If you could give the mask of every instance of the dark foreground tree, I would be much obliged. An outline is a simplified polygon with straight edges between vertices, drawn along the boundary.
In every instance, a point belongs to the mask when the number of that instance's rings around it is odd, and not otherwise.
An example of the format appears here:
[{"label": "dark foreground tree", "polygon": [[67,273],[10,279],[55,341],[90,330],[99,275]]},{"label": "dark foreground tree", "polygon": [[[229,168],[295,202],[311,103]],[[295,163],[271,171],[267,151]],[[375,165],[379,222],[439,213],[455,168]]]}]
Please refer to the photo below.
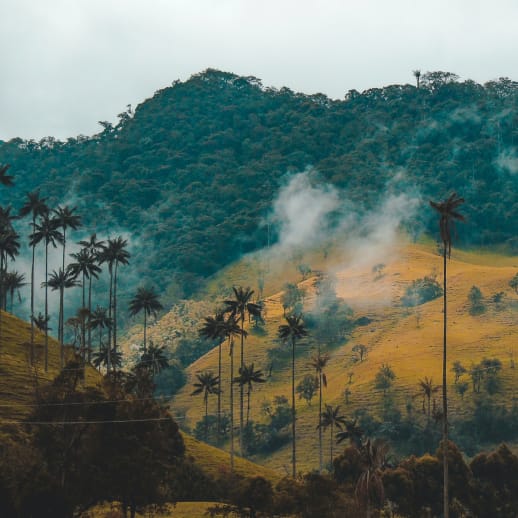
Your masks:
[{"label": "dark foreground tree", "polygon": [[152,315],[156,317],[157,312],[163,309],[163,307],[158,298],[158,294],[154,290],[154,288],[149,289],[144,287],[139,287],[136,294],[130,302],[129,309],[130,316],[134,316],[143,311],[144,313],[144,338],[143,342],[144,352],[145,354],[147,346],[146,341],[147,321],[147,317]]}]

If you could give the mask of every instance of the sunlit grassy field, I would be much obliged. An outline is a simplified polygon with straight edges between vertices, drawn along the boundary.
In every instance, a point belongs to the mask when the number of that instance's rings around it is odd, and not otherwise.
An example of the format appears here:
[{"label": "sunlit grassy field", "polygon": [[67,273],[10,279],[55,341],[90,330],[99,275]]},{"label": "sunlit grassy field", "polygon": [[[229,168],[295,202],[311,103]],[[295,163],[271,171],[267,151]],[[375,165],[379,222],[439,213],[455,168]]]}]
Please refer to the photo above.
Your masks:
[{"label": "sunlit grassy field", "polygon": [[[402,242],[385,256],[382,276],[377,278],[372,269],[375,263],[348,261],[346,256],[332,251],[325,259],[321,252],[309,253],[301,259],[315,270],[332,271],[338,277],[337,292],[354,309],[356,317],[367,316],[372,320],[369,325],[357,327],[347,341],[329,350],[330,360],[326,369],[328,385],[324,390],[325,403],[340,406],[346,417],[358,408],[365,408],[375,414],[379,412],[383,394],[374,388],[374,378],[382,364],[389,364],[397,376],[390,393],[402,411],[409,402],[419,412],[422,399],[418,395],[418,382],[426,376],[439,386],[442,374],[442,297],[414,308],[403,307],[400,301],[406,287],[415,279],[434,274],[442,284],[442,257],[437,254],[434,244],[410,244]],[[485,358],[498,358],[502,363],[503,390],[494,398],[511,403],[518,385],[513,364],[517,339],[518,298],[507,284],[518,270],[518,257],[507,257],[488,252],[454,251],[448,265],[448,321],[449,367],[458,360],[467,368]],[[266,323],[264,334],[257,334],[251,329],[245,345],[246,364],[252,362],[266,373],[269,369],[268,349],[281,346],[277,340],[277,329],[284,321],[280,298],[284,282],[302,280],[294,261],[287,261],[281,266],[271,267],[265,279]],[[207,370],[217,373],[217,348],[190,365],[188,383],[172,402],[171,409],[181,417],[183,426],[193,428],[204,412],[202,398],[190,396],[196,373]],[[303,400],[297,400],[299,455],[299,468],[303,471],[318,467],[318,440],[316,431],[318,403],[315,397],[310,406]],[[274,365],[267,383],[255,386],[252,396],[251,419],[257,422],[265,419],[261,405],[277,395],[291,396],[290,363]],[[230,267],[213,281],[209,290],[215,296],[219,288],[228,296],[228,287],[234,284],[255,287],[259,261],[252,257]],[[291,448],[289,444],[271,456],[254,460],[283,474],[289,473]],[[448,372],[451,414],[457,416],[466,413],[472,404],[471,386],[463,399],[453,389],[454,373]],[[314,352],[314,344],[300,342],[296,366],[297,382],[312,370],[307,363]],[[485,313],[476,317],[469,314],[468,293],[475,284],[484,294]],[[228,412],[229,376],[228,348],[225,343],[223,358],[223,410]],[[310,310],[315,298],[314,277],[299,283],[307,289],[304,311]],[[369,348],[364,362],[353,362],[352,346],[362,343]],[[238,423],[238,388],[234,387],[235,417]],[[504,291],[503,301],[497,304],[491,301],[491,296]],[[216,412],[216,396],[212,396],[209,402],[209,412]],[[329,449],[329,433],[325,436],[324,453]],[[350,393],[347,404],[343,393],[347,388]],[[470,381],[469,375],[463,375],[463,381]]]}]

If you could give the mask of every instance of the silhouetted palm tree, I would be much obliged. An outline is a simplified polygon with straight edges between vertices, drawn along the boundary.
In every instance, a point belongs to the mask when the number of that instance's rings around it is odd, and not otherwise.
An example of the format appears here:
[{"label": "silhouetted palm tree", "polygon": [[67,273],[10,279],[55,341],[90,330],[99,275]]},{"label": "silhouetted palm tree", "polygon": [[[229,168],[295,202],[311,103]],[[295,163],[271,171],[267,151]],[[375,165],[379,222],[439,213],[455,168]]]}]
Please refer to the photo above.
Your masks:
[{"label": "silhouetted palm tree", "polygon": [[377,500],[381,505],[384,500],[384,489],[382,477],[382,471],[386,461],[386,457],[389,450],[389,445],[381,439],[376,439],[372,442],[369,438],[360,450],[362,462],[362,472],[357,482],[356,489],[356,495],[359,501],[365,505],[366,513],[366,518],[370,518],[371,514],[371,504],[373,500]]},{"label": "silhouetted palm tree", "polygon": [[165,346],[155,346],[151,340],[149,346],[144,351],[139,362],[154,376],[161,372],[161,371],[169,366],[169,361],[166,355]]},{"label": "silhouetted palm tree", "polygon": [[[99,264],[99,255],[105,243],[103,240],[97,240],[97,234],[93,233],[88,240],[81,240],[78,244],[89,251],[93,259],[96,266]],[[92,278],[98,278],[97,274],[101,273],[101,268],[97,272],[93,267],[89,267],[90,271],[89,277],[88,300],[88,307],[90,312],[92,312]],[[88,325],[88,346],[89,356],[88,361],[90,361],[90,355],[92,350],[91,331],[91,327]]]},{"label": "silhouetted palm tree", "polygon": [[91,313],[88,326],[91,329],[99,329],[99,353],[102,348],[102,341],[103,329],[105,328],[109,329],[112,325],[112,319],[108,315],[107,309],[103,307],[97,306],[95,310]]},{"label": "silhouetted palm tree", "polygon": [[[36,218],[43,216],[44,214],[48,214],[49,209],[45,202],[47,198],[41,198],[38,190],[31,192],[27,193],[27,201],[21,208],[19,212],[20,217],[31,215],[32,219],[32,233],[35,234]],[[35,249],[36,243],[32,243],[31,283],[31,339],[30,362],[32,366],[34,355],[34,310],[35,260]]]},{"label": "silhouetted palm tree", "polygon": [[[109,316],[112,320],[113,328],[113,349],[117,351],[117,276],[119,263],[125,265],[129,263],[130,254],[126,249],[128,241],[119,236],[113,239],[108,239],[107,244],[103,246],[99,256],[100,263],[107,263],[109,271],[110,277],[109,304]],[[108,329],[108,341],[111,348],[112,338],[111,328]],[[108,360],[111,349],[110,347],[108,350]],[[108,362],[108,370],[110,370],[110,363]]]},{"label": "silhouetted palm tree", "polygon": [[107,344],[103,343],[99,351],[93,353],[93,365],[100,371],[103,365],[107,370],[107,374],[109,374],[108,366],[111,365],[114,370],[122,366],[122,353],[113,349],[108,352],[107,348]]},{"label": "silhouetted palm tree", "polygon": [[81,226],[81,218],[79,215],[75,214],[76,208],[70,208],[67,206],[61,207],[60,205],[58,208],[53,210],[56,219],[62,231],[63,240],[62,241],[63,248],[62,259],[62,270],[65,271],[66,240],[66,232],[68,228],[75,230]]},{"label": "silhouetted palm tree", "polygon": [[242,386],[247,386],[247,407],[246,424],[248,425],[249,420],[250,408],[250,403],[251,393],[253,389],[253,383],[263,383],[267,382],[261,369],[255,370],[254,367],[254,363],[247,365],[239,369],[239,376],[233,379],[235,382]]},{"label": "silhouetted palm tree", "polygon": [[432,379],[425,376],[424,380],[419,380],[418,385],[420,391],[420,395],[422,395],[423,399],[423,413],[425,413],[425,401],[426,399],[428,404],[427,406],[427,410],[426,414],[429,420],[430,419],[431,413],[431,401],[433,394],[437,392],[441,387],[433,385]]},{"label": "silhouetted palm tree", "polygon": [[[89,313],[91,310],[91,281],[92,277],[98,278],[101,268],[96,263],[95,257],[89,249],[83,248],[77,253],[73,253],[69,255],[76,261],[70,264],[69,264],[67,269],[76,277],[80,275],[82,276],[82,308],[88,308]],[[83,347],[86,347],[86,322],[84,322],[82,326],[82,341]],[[89,279],[89,291],[88,306],[86,303],[86,279]],[[88,361],[90,361],[91,353],[91,345],[88,343]]]},{"label": "silhouetted palm tree", "polygon": [[[465,221],[464,216],[457,211],[458,207],[464,203],[464,199],[457,196],[457,193],[452,193],[447,199],[441,202],[436,202],[430,201],[431,207],[439,213],[439,224],[440,234],[443,245],[443,383],[442,387],[443,411],[443,444],[448,445],[447,379],[446,381],[447,363],[447,256],[451,258],[452,232],[454,228],[455,221]],[[444,518],[449,518],[448,463],[448,455],[443,455],[443,482],[444,486],[443,499],[443,510]]]},{"label": "silhouetted palm tree", "polygon": [[221,386],[222,378],[222,343],[227,339],[227,333],[225,317],[223,312],[219,311],[214,317],[210,316],[204,318],[205,322],[199,330],[199,335],[204,338],[209,340],[218,341],[218,378],[219,382],[218,393],[217,420],[218,437],[220,436],[221,428],[221,400],[222,390]]},{"label": "silhouetted palm tree", "polygon": [[[249,288],[233,287],[234,299],[224,301],[226,308],[226,312],[229,312],[236,317],[240,323],[241,331],[240,370],[244,368],[244,341],[245,337],[244,328],[244,323],[246,316],[261,316],[261,305],[251,302],[254,291]],[[240,386],[240,452],[243,456],[243,439],[244,417],[244,410],[243,406],[244,396],[243,386]]]},{"label": "silhouetted palm tree", "polygon": [[[43,241],[45,245],[45,279],[44,283],[45,289],[45,319],[48,323],[49,318],[48,313],[48,289],[47,285],[48,277],[48,247],[50,243],[56,249],[56,243],[61,243],[63,238],[61,233],[59,230],[59,222],[52,218],[50,218],[47,212],[40,217],[40,221],[35,225],[34,230],[30,237],[30,246],[35,246]],[[45,330],[45,361],[44,359],[46,373],[48,370],[48,325]]]},{"label": "silhouetted palm tree", "polygon": [[194,383],[195,390],[190,394],[193,395],[203,394],[203,398],[205,406],[205,440],[208,441],[208,396],[211,394],[217,394],[219,382],[218,377],[214,375],[211,371],[206,371],[196,375],[198,382]]},{"label": "silhouetted palm tree", "polygon": [[46,317],[40,312],[37,317],[33,317],[33,320],[36,327],[41,331],[47,331],[52,329],[48,326],[48,323],[50,319],[50,317]]},{"label": "silhouetted palm tree", "polygon": [[143,345],[145,354],[146,350],[146,342],[147,320],[147,315],[152,315],[156,317],[157,312],[163,309],[163,307],[158,298],[158,294],[155,293],[154,288],[148,289],[143,287],[139,287],[134,297],[129,304],[129,310],[130,316],[134,316],[144,310],[144,341]]},{"label": "silhouetted palm tree", "polygon": [[10,165],[6,164],[4,165],[0,165],[0,184],[4,186],[10,187],[14,185],[13,179],[14,177],[6,174],[8,169],[9,169]]},{"label": "silhouetted palm tree", "polygon": [[356,448],[361,449],[363,445],[363,440],[364,430],[358,426],[356,418],[352,421],[344,420],[344,429],[336,434],[336,438],[338,444],[345,440],[349,440],[350,444]]},{"label": "silhouetted palm tree", "polygon": [[340,406],[333,407],[330,405],[326,405],[326,410],[322,413],[320,422],[318,426],[319,429],[325,429],[330,428],[330,466],[333,466],[333,444],[335,436],[334,435],[334,428],[336,427],[341,430],[346,423],[345,417],[339,414]]},{"label": "silhouetted palm tree", "polygon": [[312,358],[310,364],[314,369],[317,375],[319,386],[319,405],[318,426],[317,426],[319,434],[319,470],[322,471],[323,464],[322,443],[322,390],[324,386],[327,387],[327,379],[324,370],[329,360],[329,355],[321,355],[320,352]]},{"label": "silhouetted palm tree", "polygon": [[2,310],[5,310],[7,297],[7,292],[5,284],[6,280],[6,276],[7,262],[9,258],[14,259],[19,252],[20,243],[19,242],[19,237],[13,230],[8,228],[8,226],[4,226],[2,230],[0,230],[0,310],[0,346],[2,343]]},{"label": "silhouetted palm tree", "polygon": [[45,288],[49,287],[54,291],[59,290],[59,308],[58,331],[58,338],[61,347],[60,349],[61,369],[64,365],[64,290],[73,287],[80,286],[80,283],[69,269],[65,271],[59,269],[59,272],[54,271],[50,274],[48,281],[44,284]]},{"label": "silhouetted palm tree", "polygon": [[308,333],[300,315],[290,315],[285,317],[287,324],[280,325],[278,331],[279,338],[285,342],[290,341],[292,348],[292,475],[294,479],[296,476],[296,418],[295,395],[295,349],[296,341],[305,337]]},{"label": "silhouetted palm tree", "polygon": [[28,283],[24,282],[25,278],[25,274],[21,273],[17,271],[10,271],[5,274],[5,287],[6,293],[9,293],[10,297],[10,312],[13,313],[13,304],[14,294],[17,290],[19,300],[21,303],[20,289]]}]

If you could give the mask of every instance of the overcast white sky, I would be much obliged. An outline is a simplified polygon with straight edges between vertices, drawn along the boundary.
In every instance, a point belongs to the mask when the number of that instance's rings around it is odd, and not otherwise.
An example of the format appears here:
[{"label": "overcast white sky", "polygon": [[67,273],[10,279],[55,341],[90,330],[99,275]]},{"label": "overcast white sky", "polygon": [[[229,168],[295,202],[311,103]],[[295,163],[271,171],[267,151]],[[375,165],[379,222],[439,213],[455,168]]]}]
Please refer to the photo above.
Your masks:
[{"label": "overcast white sky", "polygon": [[518,81],[518,0],[109,0],[0,0],[0,140],[17,137],[38,139],[50,135],[63,139],[80,134],[90,135],[100,131],[99,120],[116,120],[116,116],[130,103],[135,106],[176,79],[186,80],[190,75],[209,67],[261,78],[266,86],[287,87],[307,93],[322,92],[334,98],[342,98],[349,89],[361,90],[397,83],[413,82],[412,69],[443,70],[480,82],[505,76]]}]

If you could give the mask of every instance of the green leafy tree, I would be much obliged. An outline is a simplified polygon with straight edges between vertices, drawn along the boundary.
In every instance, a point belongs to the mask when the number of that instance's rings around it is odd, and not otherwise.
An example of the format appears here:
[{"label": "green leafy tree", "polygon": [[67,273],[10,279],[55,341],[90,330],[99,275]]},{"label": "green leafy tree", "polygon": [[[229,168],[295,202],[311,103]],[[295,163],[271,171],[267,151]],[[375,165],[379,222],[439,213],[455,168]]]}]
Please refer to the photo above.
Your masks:
[{"label": "green leafy tree", "polygon": [[368,347],[363,344],[357,344],[353,346],[352,351],[356,353],[358,355],[358,359],[361,363],[363,361],[367,354],[367,348]]},{"label": "green leafy tree", "polygon": [[451,371],[455,374],[455,378],[454,383],[457,384],[459,380],[460,377],[467,372],[466,368],[462,365],[460,361],[455,361],[453,365]]},{"label": "green leafy tree", "polygon": [[304,338],[308,333],[303,321],[301,315],[291,315],[284,317],[287,323],[279,326],[278,333],[279,338],[284,342],[291,342],[292,354],[292,437],[292,475],[294,479],[296,476],[296,414],[295,391],[295,348],[296,342]]},{"label": "green leafy tree", "polygon": [[396,377],[394,372],[391,367],[387,364],[382,364],[375,377],[374,384],[375,382],[375,388],[382,391],[385,398],[387,391],[391,388],[394,381]]},{"label": "green leafy tree", "polygon": [[146,351],[146,341],[147,317],[152,315],[156,318],[157,313],[163,309],[163,307],[159,300],[158,295],[154,290],[154,288],[149,289],[144,287],[139,287],[135,295],[129,304],[129,312],[132,317],[143,311],[144,313],[144,354]]},{"label": "green leafy tree", "polygon": [[11,176],[7,175],[7,171],[10,167],[11,166],[7,164],[3,164],[1,165],[0,166],[0,184],[3,186],[10,187],[14,185],[13,176]]},{"label": "green leafy tree", "polygon": [[304,398],[309,406],[319,386],[318,378],[310,374],[306,374],[302,380],[298,384],[295,391],[299,394],[299,398]]},{"label": "green leafy tree", "polygon": [[516,273],[513,278],[509,281],[509,286],[516,291],[514,292],[518,294],[518,273]]},{"label": "green leafy tree", "polygon": [[[443,406],[442,410],[443,418],[443,444],[448,446],[448,414],[447,391],[447,280],[447,257],[451,257],[452,237],[455,221],[465,221],[464,216],[458,212],[458,208],[464,203],[464,199],[452,193],[448,198],[441,202],[430,201],[430,205],[439,215],[439,226],[441,239],[443,246],[443,367],[442,394]],[[449,518],[448,463],[448,455],[443,455],[443,508],[444,518]]]},{"label": "green leafy tree", "polygon": [[483,302],[483,298],[481,290],[476,286],[472,286],[468,295],[468,300],[470,304],[469,313],[473,316],[478,315],[484,312],[485,308]]}]

